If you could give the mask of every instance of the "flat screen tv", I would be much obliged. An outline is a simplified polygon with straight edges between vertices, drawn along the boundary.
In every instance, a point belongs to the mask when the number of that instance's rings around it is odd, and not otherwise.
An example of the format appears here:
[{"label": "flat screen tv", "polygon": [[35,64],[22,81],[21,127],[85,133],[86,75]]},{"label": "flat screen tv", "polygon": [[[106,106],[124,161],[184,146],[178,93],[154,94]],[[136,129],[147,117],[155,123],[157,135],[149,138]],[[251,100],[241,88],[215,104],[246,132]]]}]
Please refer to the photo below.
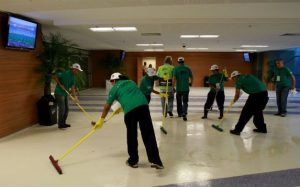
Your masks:
[{"label": "flat screen tv", "polygon": [[26,49],[31,50],[35,49],[36,45],[36,42],[38,25],[36,22],[20,17],[12,15],[8,15],[8,23],[7,36],[6,40],[5,47],[9,48],[18,49]]},{"label": "flat screen tv", "polygon": [[243,58],[244,62],[250,63],[251,61],[250,53],[248,52],[244,52],[243,54]]}]

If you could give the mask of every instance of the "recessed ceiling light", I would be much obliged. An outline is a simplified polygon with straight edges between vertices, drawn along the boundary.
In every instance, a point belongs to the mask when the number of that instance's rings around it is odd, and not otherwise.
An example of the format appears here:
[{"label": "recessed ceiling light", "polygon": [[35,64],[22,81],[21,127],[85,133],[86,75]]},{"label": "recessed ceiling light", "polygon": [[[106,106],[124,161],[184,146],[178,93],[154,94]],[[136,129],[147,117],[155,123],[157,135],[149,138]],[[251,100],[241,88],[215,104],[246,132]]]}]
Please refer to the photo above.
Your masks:
[{"label": "recessed ceiling light", "polygon": [[110,32],[114,31],[112,27],[93,27],[89,29],[93,31],[96,32]]},{"label": "recessed ceiling light", "polygon": [[208,50],[208,48],[186,48],[186,50]]},{"label": "recessed ceiling light", "polygon": [[200,36],[198,35],[181,35],[180,38],[198,38]]},{"label": "recessed ceiling light", "polygon": [[270,46],[267,45],[242,45],[239,47],[250,48],[265,48]]},{"label": "recessed ceiling light", "polygon": [[144,51],[164,51],[164,49],[144,49]]},{"label": "recessed ceiling light", "polygon": [[220,36],[218,35],[200,35],[200,38],[218,38]]},{"label": "recessed ceiling light", "polygon": [[163,46],[165,44],[158,44],[154,43],[156,44],[136,44],[136,46],[143,46],[141,47],[150,46],[157,46],[155,47],[159,46]]},{"label": "recessed ceiling light", "polygon": [[135,27],[114,27],[112,28],[116,31],[137,31],[137,28]]},{"label": "recessed ceiling light", "polygon": [[252,49],[237,49],[234,51],[239,52],[255,52],[258,50]]},{"label": "recessed ceiling light", "polygon": [[142,46],[143,47],[150,46],[150,44],[136,44],[136,46]]}]

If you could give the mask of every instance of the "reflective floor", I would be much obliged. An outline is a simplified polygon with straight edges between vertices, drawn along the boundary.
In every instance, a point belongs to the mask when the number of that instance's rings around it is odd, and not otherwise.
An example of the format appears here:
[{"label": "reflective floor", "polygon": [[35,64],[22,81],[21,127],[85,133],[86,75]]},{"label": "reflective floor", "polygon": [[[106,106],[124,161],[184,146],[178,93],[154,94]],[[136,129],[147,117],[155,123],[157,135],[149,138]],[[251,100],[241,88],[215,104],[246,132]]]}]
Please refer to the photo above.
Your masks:
[{"label": "reflective floor", "polygon": [[[168,133],[165,135],[159,130],[162,123],[160,99],[154,94],[150,104],[151,113],[161,157],[165,167],[162,171],[151,168],[147,160],[144,145],[139,135],[139,151],[140,157],[139,168],[134,169],[127,166],[125,162],[127,158],[126,131],[123,119],[123,113],[115,116],[100,129],[64,159],[58,162],[63,171],[63,175],[58,174],[48,159],[50,154],[56,159],[62,156],[65,151],[93,129],[89,121],[76,105],[71,104],[68,122],[73,126],[65,130],[58,129],[57,125],[47,126],[36,125],[4,138],[0,139],[0,169],[1,186],[10,187],[102,187],[121,186],[140,187],[155,186],[281,186],[300,186],[300,176],[299,172],[300,164],[300,95],[289,97],[287,117],[279,117],[272,114],[276,112],[275,93],[270,91],[270,100],[265,110],[265,119],[268,130],[268,134],[259,134],[251,132],[254,127],[252,121],[249,122],[240,136],[229,134],[229,130],[234,126],[238,119],[240,111],[248,95],[244,93],[241,98],[225,116],[224,121],[220,124],[217,118],[219,113],[215,105],[206,120],[201,119],[207,92],[207,88],[193,88],[190,95],[188,122],[176,117],[176,105],[174,101],[174,118],[167,117],[164,126]],[[82,106],[96,121],[105,102],[105,90],[96,88],[82,91],[79,98]],[[228,87],[225,91],[226,98],[225,107],[228,106],[233,97],[234,89]],[[220,125],[224,129],[224,133],[211,128],[212,124]],[[282,178],[281,183],[277,183],[274,178],[279,176],[296,176],[291,178]]]}]

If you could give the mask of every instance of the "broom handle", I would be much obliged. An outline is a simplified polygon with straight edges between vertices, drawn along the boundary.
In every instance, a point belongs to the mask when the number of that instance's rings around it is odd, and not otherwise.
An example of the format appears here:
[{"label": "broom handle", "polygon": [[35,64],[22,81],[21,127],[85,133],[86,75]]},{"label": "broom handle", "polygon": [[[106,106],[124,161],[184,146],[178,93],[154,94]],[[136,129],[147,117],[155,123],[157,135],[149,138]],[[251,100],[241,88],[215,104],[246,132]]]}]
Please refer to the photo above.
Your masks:
[{"label": "broom handle", "polygon": [[77,142],[64,153],[58,160],[62,161],[67,155],[68,155],[76,148],[85,141],[93,134],[96,132],[96,129],[92,129],[90,132]]},{"label": "broom handle", "polygon": [[[93,134],[96,132],[96,129],[92,129],[90,132],[77,142],[72,146],[60,157],[59,158],[58,160],[62,161],[65,157],[71,153],[71,152],[85,141]],[[110,120],[110,119],[117,113],[113,112],[106,121],[106,122]]]},{"label": "broom handle", "polygon": [[167,108],[168,96],[168,80],[167,78],[166,92],[165,101],[164,105],[163,118],[162,126],[164,126],[166,118],[166,116],[167,110],[166,112]]},{"label": "broom handle", "polygon": [[226,116],[232,107],[234,103],[232,102],[231,102],[222,119],[219,121],[219,124],[223,124],[221,123],[223,122],[225,117],[224,116]]},{"label": "broom handle", "polygon": [[74,97],[66,90],[65,91],[70,97],[73,101],[75,104],[76,102],[76,105],[80,108],[87,118],[91,121],[93,121],[93,119],[91,115],[85,111],[83,107],[77,102],[76,101]]}]

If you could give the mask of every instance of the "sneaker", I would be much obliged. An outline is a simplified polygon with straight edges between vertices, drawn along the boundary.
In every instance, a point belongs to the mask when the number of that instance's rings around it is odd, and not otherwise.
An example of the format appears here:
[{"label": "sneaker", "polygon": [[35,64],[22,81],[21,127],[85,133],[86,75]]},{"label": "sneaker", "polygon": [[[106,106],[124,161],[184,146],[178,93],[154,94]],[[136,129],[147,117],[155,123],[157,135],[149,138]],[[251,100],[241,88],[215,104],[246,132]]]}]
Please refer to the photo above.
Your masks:
[{"label": "sneaker", "polygon": [[285,117],[286,115],[286,113],[281,113],[280,115],[281,117]]},{"label": "sneaker", "polygon": [[186,121],[187,121],[187,117],[185,116],[183,116],[183,120]]},{"label": "sneaker", "polygon": [[278,113],[273,114],[276,116],[280,116],[282,114],[278,112]]},{"label": "sneaker", "polygon": [[151,168],[162,169],[164,169],[164,166],[161,164],[162,165],[158,164],[151,163]]},{"label": "sneaker", "polygon": [[267,133],[267,130],[253,129],[253,132],[262,133]]},{"label": "sneaker", "polygon": [[240,132],[238,132],[234,130],[230,130],[230,133],[236,135],[240,135]]},{"label": "sneaker", "polygon": [[207,119],[207,116],[203,116],[202,119]]},{"label": "sneaker", "polygon": [[133,164],[130,164],[127,159],[126,164],[127,165],[133,168],[138,168],[138,164],[137,163]]},{"label": "sneaker", "polygon": [[61,125],[57,127],[60,129],[65,129],[69,127],[65,125]]},{"label": "sneaker", "polygon": [[63,126],[67,127],[71,127],[71,125],[70,124],[66,124]]},{"label": "sneaker", "polygon": [[172,117],[173,117],[173,113],[172,112],[168,112],[169,116]]}]

